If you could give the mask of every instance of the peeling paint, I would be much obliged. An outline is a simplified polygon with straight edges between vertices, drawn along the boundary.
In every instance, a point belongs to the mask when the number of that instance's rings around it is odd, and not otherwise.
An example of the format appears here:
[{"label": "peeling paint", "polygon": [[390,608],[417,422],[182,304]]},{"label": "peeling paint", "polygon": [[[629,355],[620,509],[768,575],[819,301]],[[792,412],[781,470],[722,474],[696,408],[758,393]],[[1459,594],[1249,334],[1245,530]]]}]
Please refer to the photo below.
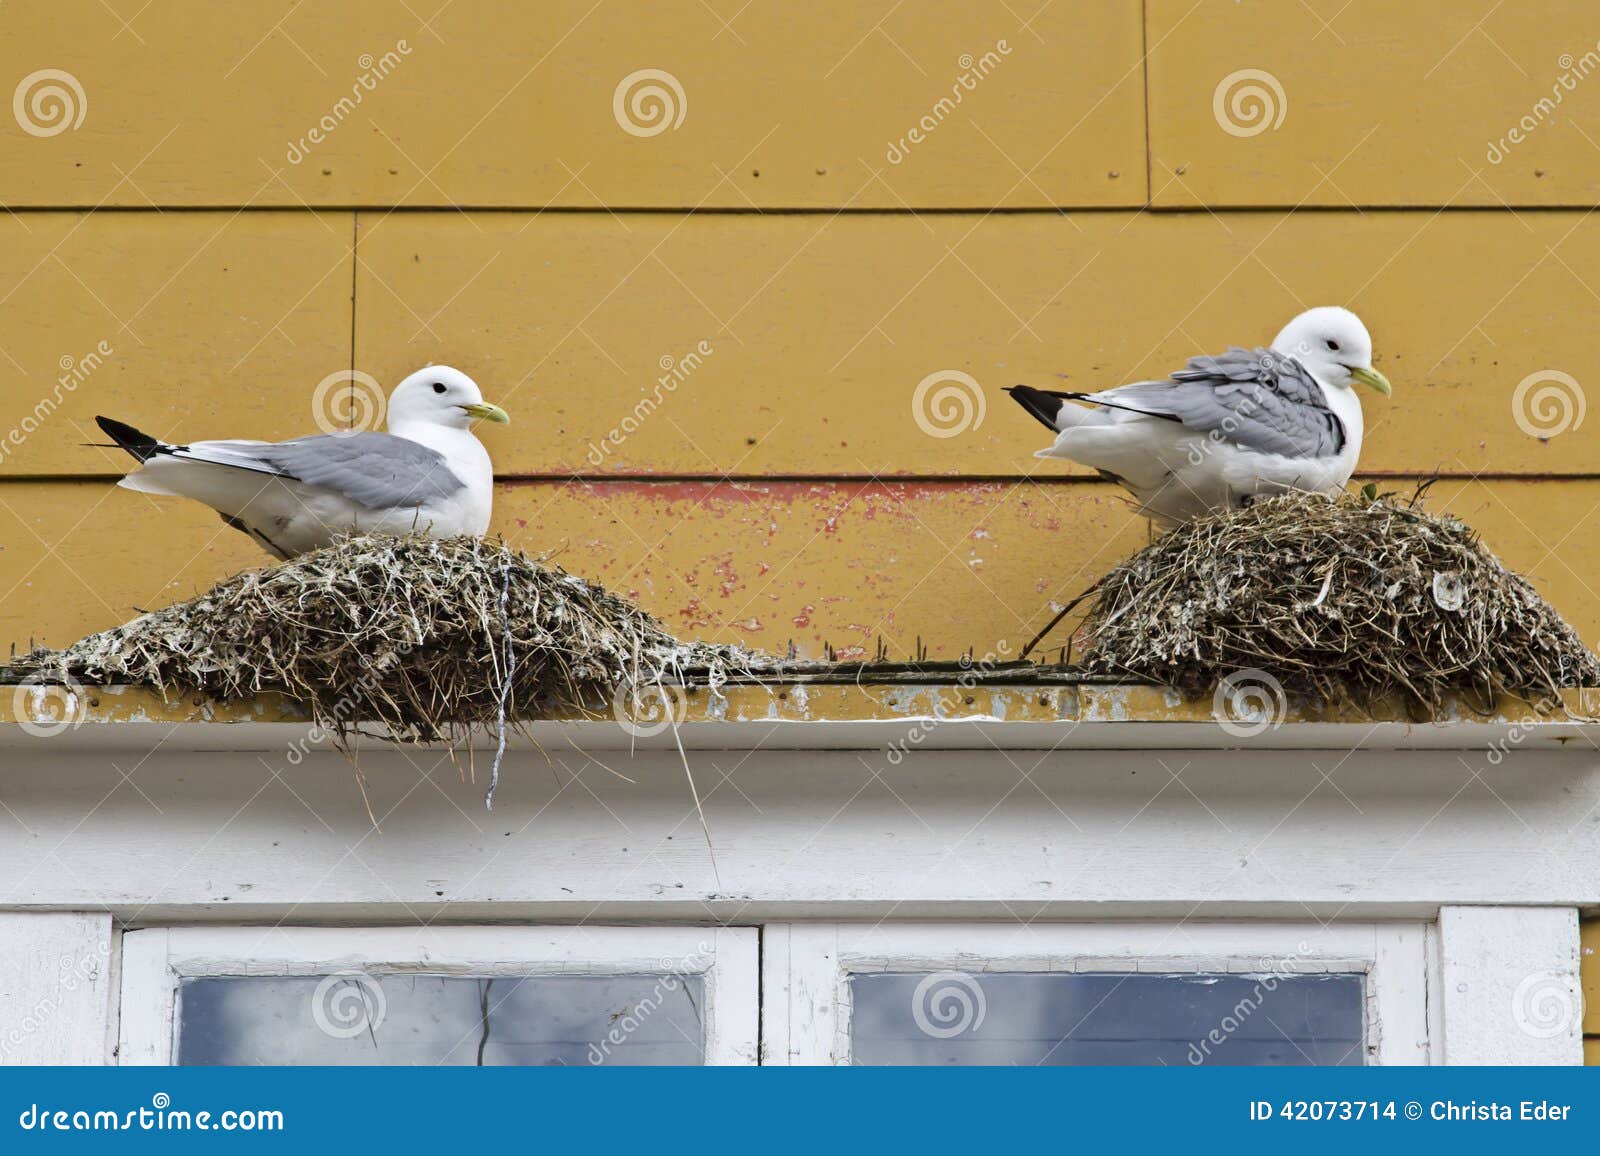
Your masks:
[{"label": "peeling paint", "polygon": [[720,688],[712,688],[708,694],[705,718],[724,722],[728,716],[729,700]]},{"label": "peeling paint", "polygon": [[[987,685],[843,683],[773,683],[762,685],[728,685],[689,695],[686,721],[786,721],[824,723],[845,721],[954,722],[1213,723],[1210,700],[1190,701],[1167,688],[1124,685]],[[306,711],[278,695],[265,694],[244,702],[223,703],[189,696],[168,700],[149,687],[93,687],[67,703],[84,725],[269,722],[308,722]],[[1448,701],[1434,724],[1439,726],[1492,724],[1566,728],[1575,724],[1557,715],[1535,716],[1531,707],[1517,699],[1504,700],[1487,716],[1465,699]],[[1364,724],[1387,722],[1415,728],[1402,702],[1382,703],[1372,716],[1348,706],[1296,704],[1288,710],[1279,728],[1316,723]],[[63,701],[43,688],[26,687],[23,693],[0,695],[0,726],[45,724],[59,720]],[[1568,707],[1579,712],[1595,692],[1569,691],[1565,696]],[[575,721],[592,716],[576,711],[561,717]]]}]

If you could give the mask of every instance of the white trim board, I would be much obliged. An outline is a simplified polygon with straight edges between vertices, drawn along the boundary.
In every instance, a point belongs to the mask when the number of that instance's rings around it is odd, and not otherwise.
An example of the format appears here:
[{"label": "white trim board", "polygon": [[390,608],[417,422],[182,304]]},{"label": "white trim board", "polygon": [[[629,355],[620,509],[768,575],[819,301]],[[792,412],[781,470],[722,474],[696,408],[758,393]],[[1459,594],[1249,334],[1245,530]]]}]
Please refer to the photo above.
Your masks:
[{"label": "white trim board", "polygon": [[106,1061],[113,1024],[113,1010],[117,968],[117,940],[109,914],[74,912],[48,913],[0,912],[0,1065],[57,1064],[101,1064]]},{"label": "white trim board", "polygon": [[364,753],[361,765],[378,832],[347,760],[323,753],[295,765],[249,755],[156,752],[141,763],[85,753],[35,764],[0,759],[0,797],[35,838],[0,840],[0,909],[108,910],[130,927],[197,919],[391,922],[493,920],[723,920],[891,918],[1051,918],[1229,916],[1388,918],[1434,916],[1441,905],[1600,905],[1600,825],[1584,819],[1600,806],[1600,760],[1587,748],[1552,755],[1521,751],[1473,760],[1446,752],[1311,754],[1300,752],[919,752],[896,766],[849,752],[696,752],[689,755],[718,859],[715,872],[676,751],[588,760],[568,750],[506,758],[493,812],[484,810],[484,783],[468,781],[446,755],[430,763],[396,751]]},{"label": "white trim board", "polygon": [[1508,1064],[1571,1065],[1583,1063],[1579,925],[1576,909],[1555,907],[1448,907],[1440,911],[1439,1004],[1447,1064],[1503,1065]]}]

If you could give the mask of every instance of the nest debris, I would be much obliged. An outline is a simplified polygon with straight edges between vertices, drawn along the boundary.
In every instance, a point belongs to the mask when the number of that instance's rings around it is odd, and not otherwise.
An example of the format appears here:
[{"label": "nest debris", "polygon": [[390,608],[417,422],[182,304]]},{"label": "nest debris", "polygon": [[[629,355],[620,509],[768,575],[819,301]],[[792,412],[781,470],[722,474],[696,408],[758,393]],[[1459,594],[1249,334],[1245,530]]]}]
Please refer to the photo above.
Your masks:
[{"label": "nest debris", "polygon": [[744,648],[680,642],[652,617],[625,599],[497,542],[468,537],[446,539],[351,536],[278,565],[241,573],[193,599],[153,611],[59,651],[35,651],[26,663],[46,677],[149,686],[228,701],[276,690],[305,705],[317,724],[341,740],[360,723],[380,723],[401,741],[435,741],[478,723],[513,722],[580,712],[650,719],[674,707],[668,686],[681,686],[686,671],[715,688],[731,673],[747,673],[763,666],[763,657]]},{"label": "nest debris", "polygon": [[1437,717],[1445,697],[1467,691],[1490,705],[1503,692],[1529,700],[1560,702],[1560,689],[1600,685],[1600,664],[1575,631],[1525,578],[1507,569],[1462,521],[1421,509],[1426,484],[1408,499],[1366,491],[1332,500],[1316,495],[1285,495],[1178,527],[1115,568],[1098,583],[1085,622],[1092,642],[1084,660],[1089,671],[1160,682],[1196,696],[1245,671],[1266,671],[1289,693],[1366,706],[1395,694],[1424,714]]}]

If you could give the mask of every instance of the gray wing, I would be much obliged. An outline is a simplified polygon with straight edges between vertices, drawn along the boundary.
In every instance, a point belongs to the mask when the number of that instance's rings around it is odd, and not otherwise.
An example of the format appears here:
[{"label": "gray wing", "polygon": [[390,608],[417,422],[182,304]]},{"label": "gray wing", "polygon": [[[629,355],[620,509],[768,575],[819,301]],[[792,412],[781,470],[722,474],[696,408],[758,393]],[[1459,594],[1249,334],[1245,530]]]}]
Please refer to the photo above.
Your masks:
[{"label": "gray wing", "polygon": [[250,454],[280,476],[331,489],[366,507],[377,509],[414,507],[433,499],[449,496],[465,485],[450,468],[443,455],[419,443],[385,433],[364,432],[347,435],[319,435],[251,448]]},{"label": "gray wing", "polygon": [[1334,456],[1344,448],[1346,436],[1341,420],[1330,410],[1320,387],[1299,362],[1267,349],[1230,348],[1224,355],[1192,357],[1185,369],[1174,372],[1169,381],[1136,383],[1095,394],[1080,396],[1082,400],[1134,410],[1180,422],[1189,429],[1216,434],[1250,449],[1292,457],[1317,458]]}]

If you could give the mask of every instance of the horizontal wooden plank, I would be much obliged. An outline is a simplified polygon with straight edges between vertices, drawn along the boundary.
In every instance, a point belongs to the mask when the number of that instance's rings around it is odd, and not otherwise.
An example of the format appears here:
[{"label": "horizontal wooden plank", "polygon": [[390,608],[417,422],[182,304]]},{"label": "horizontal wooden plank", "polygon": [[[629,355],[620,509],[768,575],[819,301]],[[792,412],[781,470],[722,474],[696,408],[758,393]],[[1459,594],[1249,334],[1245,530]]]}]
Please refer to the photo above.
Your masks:
[{"label": "horizontal wooden plank", "polygon": [[[526,552],[554,551],[565,568],[635,599],[682,637],[733,640],[781,652],[792,639],[802,656],[819,656],[828,642],[846,658],[870,653],[881,636],[894,657],[907,657],[922,638],[932,658],[954,658],[967,649],[1017,651],[1048,617],[1052,601],[1065,601],[1147,540],[1148,530],[1108,485],[1088,482],[1054,485],[919,482],[718,484],[611,481],[501,485],[494,529]],[[125,492],[99,482],[0,483],[0,641],[36,638],[57,646],[203,587],[265,557],[199,505]],[[1524,570],[1591,642],[1600,636],[1600,599],[1591,588],[1600,563],[1600,539],[1582,531],[1600,509],[1600,482],[1445,482],[1434,490],[1434,508],[1451,510],[1476,526],[1507,563]]]},{"label": "horizontal wooden plank", "polygon": [[1159,206],[1407,205],[1412,206],[1593,205],[1600,202],[1600,114],[1600,54],[1592,4],[1582,0],[1546,0],[1535,7],[1427,0],[1396,4],[1382,0],[1149,0],[1148,63],[1153,201]]},{"label": "horizontal wooden plank", "polygon": [[15,75],[54,68],[74,79],[36,78],[28,94],[56,85],[73,108],[38,110],[0,124],[0,203],[35,205],[392,205],[899,208],[1142,204],[1146,197],[1140,9],[1126,0],[1076,0],[1027,12],[940,0],[904,7],[866,0],[811,6],[764,0],[545,1],[471,0],[420,6],[401,0],[308,4],[261,0],[236,5],[176,0],[119,13],[97,0],[64,0],[47,6],[5,5],[0,25]]},{"label": "horizontal wooden plank", "polygon": [[[483,806],[490,753],[453,762],[444,749],[364,749],[361,777],[330,743],[307,747],[305,727],[289,724],[234,738],[242,727],[191,727],[159,742],[173,727],[92,727],[14,746],[0,762],[0,796],[27,830],[0,841],[0,876],[11,904],[104,912],[133,924],[253,922],[269,944],[274,924],[449,924],[518,921],[680,923],[851,920],[870,944],[884,934],[871,921],[937,920],[952,951],[998,940],[1046,954],[1034,919],[1087,921],[1100,943],[1120,934],[1125,958],[1138,931],[1105,920],[1168,920],[1160,954],[1229,958],[1240,966],[1323,954],[1322,943],[1354,940],[1356,919],[1433,920],[1441,904],[1568,904],[1600,896],[1590,865],[1600,850],[1592,824],[1577,821],[1598,798],[1593,764],[1577,751],[1545,755],[1517,749],[1471,784],[1457,752],[1239,750],[1172,754],[1161,748],[1035,752],[915,750],[894,766],[880,750],[773,750],[761,744],[688,754],[718,862],[714,871],[677,750],[596,750],[602,725],[507,754],[491,814]],[[1380,983],[1423,973],[1386,952]],[[767,731],[804,730],[816,743],[844,728],[768,726]],[[195,754],[196,733],[236,747]],[[121,749],[84,748],[97,729]],[[1570,837],[1545,842],[1537,835],[1571,827]],[[951,920],[985,920],[987,936]],[[1276,931],[1289,946],[1260,945]]]},{"label": "horizontal wooden plank", "polygon": [[[1397,472],[1593,473],[1596,428],[1577,425],[1545,441],[1534,435],[1561,427],[1560,383],[1537,382],[1514,410],[1519,381],[1548,369],[1572,375],[1580,389],[1600,377],[1589,292],[1575,272],[1600,266],[1600,220],[1572,214],[1479,213],[1425,217],[1407,213],[886,217],[588,217],[487,214],[359,216],[357,366],[387,383],[434,359],[469,370],[520,419],[493,444],[502,473],[990,474],[1067,471],[1031,456],[1049,437],[1000,390],[1011,384],[1093,389],[1177,369],[1190,354],[1267,341],[1303,306],[1348,302],[1367,319],[1396,397],[1363,396],[1370,429],[1361,468]],[[970,375],[971,384],[936,382],[914,407],[919,383],[946,370]],[[942,413],[937,390],[953,390]]]},{"label": "horizontal wooden plank", "polygon": [[[1045,604],[1058,587],[1077,590],[1092,581],[1090,568],[1141,544],[1147,531],[1107,486],[1085,484],[1069,493],[1008,485],[818,484],[727,484],[611,482],[592,484],[512,484],[497,492],[495,530],[529,553],[556,551],[560,565],[636,599],[682,637],[741,638],[758,647],[783,650],[792,638],[805,654],[820,655],[824,641],[858,654],[881,634],[897,656],[909,656],[920,632],[935,655],[948,657],[1003,637],[1018,649],[1042,623]],[[58,645],[129,618],[133,611],[188,596],[243,566],[265,563],[266,557],[201,506],[136,494],[90,482],[0,484],[0,641],[36,638]]]},{"label": "horizontal wooden plank", "polygon": [[132,463],[122,452],[84,445],[105,440],[93,423],[95,414],[106,414],[160,434],[196,438],[202,425],[238,436],[281,438],[315,430],[312,401],[317,383],[330,374],[349,371],[352,217],[344,213],[277,212],[253,214],[31,214],[0,216],[0,472],[11,474],[120,473]]},{"label": "horizontal wooden plank", "polygon": [[[455,214],[360,215],[356,363],[386,388],[427,362],[457,363],[514,412],[514,425],[485,433],[502,475],[1061,475],[1073,467],[1032,458],[1048,436],[1000,391],[1011,383],[1092,388],[1172,370],[1190,353],[1267,340],[1301,305],[1347,300],[1367,318],[1396,397],[1363,396],[1370,427],[1361,468],[1399,473],[1594,474],[1596,425],[1582,422],[1585,385],[1600,379],[1600,361],[1580,270],[1600,266],[1600,220],[1569,212],[1522,215],[1489,212],[1425,217],[1405,213],[1295,214],[867,217]],[[0,475],[114,475],[126,466],[121,455],[93,448],[92,414],[105,412],[175,439],[297,436],[338,418],[316,386],[350,363],[349,215],[290,213],[0,215]],[[947,370],[969,374],[974,385],[935,380],[917,408],[918,384]]]}]

